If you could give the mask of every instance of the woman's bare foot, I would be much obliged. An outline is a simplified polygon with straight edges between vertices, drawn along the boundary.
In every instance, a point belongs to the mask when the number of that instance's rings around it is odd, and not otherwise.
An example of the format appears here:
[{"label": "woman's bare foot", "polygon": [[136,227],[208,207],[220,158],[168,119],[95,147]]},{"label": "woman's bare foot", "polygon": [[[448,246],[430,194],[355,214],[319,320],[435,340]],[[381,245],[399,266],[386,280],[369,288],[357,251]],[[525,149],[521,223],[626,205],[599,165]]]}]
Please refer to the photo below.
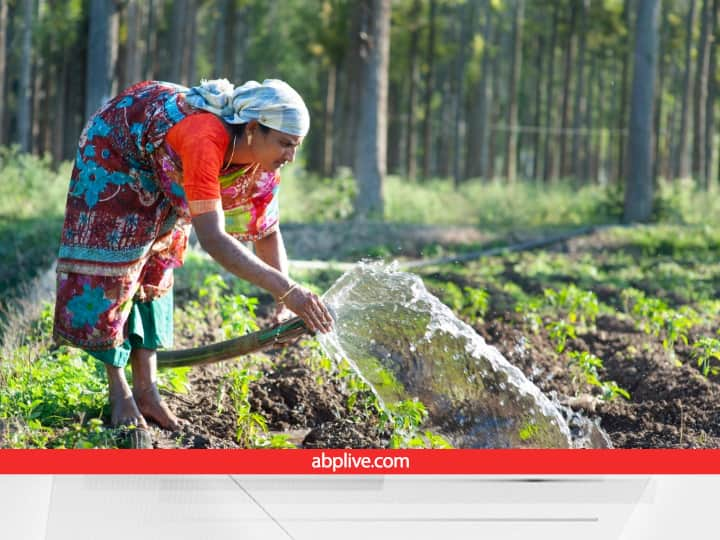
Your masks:
[{"label": "woman's bare foot", "polygon": [[111,424],[113,427],[130,426],[134,426],[138,428],[147,429],[147,423],[131,394],[118,393],[114,396],[112,390],[110,393],[111,417]]},{"label": "woman's bare foot", "polygon": [[182,425],[182,421],[174,414],[162,399],[157,388],[157,385],[153,383],[149,386],[139,389],[136,385],[133,389],[133,394],[134,400],[143,416],[149,420],[153,421],[165,430],[178,431]]},{"label": "woman's bare foot", "polygon": [[109,397],[111,408],[111,424],[113,427],[132,426],[139,428],[147,429],[147,423],[140,411],[135,401],[125,376],[123,368],[107,365],[105,365],[108,377]]}]

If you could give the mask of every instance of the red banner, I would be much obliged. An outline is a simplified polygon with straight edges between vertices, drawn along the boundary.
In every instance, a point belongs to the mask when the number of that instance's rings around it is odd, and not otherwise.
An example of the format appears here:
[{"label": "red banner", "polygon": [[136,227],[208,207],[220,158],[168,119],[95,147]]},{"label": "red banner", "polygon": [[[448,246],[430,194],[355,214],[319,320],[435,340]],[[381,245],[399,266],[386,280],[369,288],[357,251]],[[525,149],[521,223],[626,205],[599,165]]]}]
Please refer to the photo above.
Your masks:
[{"label": "red banner", "polygon": [[720,450],[354,450],[327,450],[0,450],[0,474],[332,474],[373,474],[388,475],[411,474],[451,474],[555,475],[578,474],[592,475],[635,474],[720,474]]}]

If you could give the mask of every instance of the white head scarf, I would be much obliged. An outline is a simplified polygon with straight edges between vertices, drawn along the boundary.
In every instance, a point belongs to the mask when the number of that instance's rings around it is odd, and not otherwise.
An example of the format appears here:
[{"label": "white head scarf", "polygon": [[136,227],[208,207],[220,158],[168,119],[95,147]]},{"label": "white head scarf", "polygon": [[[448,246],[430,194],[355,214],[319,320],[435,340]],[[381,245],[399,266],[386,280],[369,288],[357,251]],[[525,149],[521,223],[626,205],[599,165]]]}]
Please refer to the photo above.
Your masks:
[{"label": "white head scarf", "polygon": [[254,120],[270,128],[292,135],[305,136],[309,129],[310,119],[308,110],[302,98],[289,84],[277,79],[265,79],[262,84],[255,81],[249,81],[236,88],[226,79],[202,81],[200,86],[193,87],[186,93],[186,100],[191,106],[214,113],[227,122],[233,124],[242,124]]}]

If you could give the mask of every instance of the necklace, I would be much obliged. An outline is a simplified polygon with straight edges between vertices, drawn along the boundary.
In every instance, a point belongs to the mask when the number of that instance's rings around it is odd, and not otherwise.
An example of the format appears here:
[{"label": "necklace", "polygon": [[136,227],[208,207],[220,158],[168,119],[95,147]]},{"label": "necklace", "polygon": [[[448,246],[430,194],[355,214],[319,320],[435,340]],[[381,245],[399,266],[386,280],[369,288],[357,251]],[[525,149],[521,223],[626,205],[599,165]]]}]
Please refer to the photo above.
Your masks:
[{"label": "necklace", "polygon": [[222,168],[225,169],[229,166],[235,151],[236,141],[236,135],[234,135],[233,138],[232,148],[231,153],[228,159],[226,164]]}]

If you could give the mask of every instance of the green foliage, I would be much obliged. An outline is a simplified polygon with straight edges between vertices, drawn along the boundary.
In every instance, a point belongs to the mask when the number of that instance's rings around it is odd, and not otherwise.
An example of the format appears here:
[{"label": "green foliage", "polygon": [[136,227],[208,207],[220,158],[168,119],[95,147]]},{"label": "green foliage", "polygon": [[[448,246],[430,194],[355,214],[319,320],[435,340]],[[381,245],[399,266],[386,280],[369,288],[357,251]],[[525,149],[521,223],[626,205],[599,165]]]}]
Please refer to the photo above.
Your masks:
[{"label": "green foliage", "polygon": [[483,317],[488,310],[490,297],[489,293],[485,290],[467,286],[462,289],[452,281],[436,285],[441,289],[441,300],[455,312],[473,321],[481,322]]},{"label": "green foliage", "polygon": [[704,337],[693,343],[692,348],[692,353],[693,357],[697,362],[697,364],[704,376],[715,375],[720,374],[720,340],[709,337]]},{"label": "green foliage", "polygon": [[190,386],[189,379],[190,367],[177,367],[173,368],[162,368],[158,370],[158,387],[174,393],[185,394],[189,392]]},{"label": "green foliage", "polygon": [[427,418],[428,414],[426,407],[416,399],[399,401],[389,407],[389,417],[394,427],[390,440],[390,448],[433,448],[438,449],[451,448],[449,442],[439,435],[433,433],[428,430],[422,431],[421,427]]},{"label": "green foliage", "polygon": [[250,392],[250,383],[259,380],[259,374],[253,373],[246,369],[234,368],[223,378],[219,391],[217,414],[222,414],[224,410],[222,397],[226,391],[235,414],[236,426],[236,441],[244,448],[260,447],[268,445],[266,434],[267,430],[267,424],[265,418],[260,414],[253,411],[249,402]]},{"label": "green foliage", "polygon": [[594,325],[596,319],[599,312],[599,305],[597,297],[592,291],[585,291],[581,290],[573,284],[571,284],[558,290],[546,289],[544,293],[546,304],[558,309],[566,314],[567,321],[571,324],[579,324],[583,327],[587,325]]},{"label": "green foliage", "polygon": [[550,339],[555,343],[556,352],[561,353],[565,349],[568,339],[574,339],[577,337],[575,325],[564,320],[560,320],[558,321],[552,321],[545,326],[549,332]]},{"label": "green foliage", "polygon": [[675,356],[674,347],[678,340],[688,345],[688,334],[693,327],[703,321],[695,310],[688,306],[684,306],[677,310],[670,308],[662,299],[647,297],[645,293],[632,288],[624,290],[621,294],[626,312],[632,315],[640,329],[646,333],[658,337],[662,336],[662,342],[664,349],[674,358]]},{"label": "green foliage", "polygon": [[598,370],[603,369],[603,363],[601,359],[594,355],[585,351],[569,353],[570,361],[570,366],[574,383],[580,382],[601,389],[601,399],[608,401],[612,400],[619,396],[630,399],[630,395],[626,390],[621,388],[613,381],[601,381]]}]

